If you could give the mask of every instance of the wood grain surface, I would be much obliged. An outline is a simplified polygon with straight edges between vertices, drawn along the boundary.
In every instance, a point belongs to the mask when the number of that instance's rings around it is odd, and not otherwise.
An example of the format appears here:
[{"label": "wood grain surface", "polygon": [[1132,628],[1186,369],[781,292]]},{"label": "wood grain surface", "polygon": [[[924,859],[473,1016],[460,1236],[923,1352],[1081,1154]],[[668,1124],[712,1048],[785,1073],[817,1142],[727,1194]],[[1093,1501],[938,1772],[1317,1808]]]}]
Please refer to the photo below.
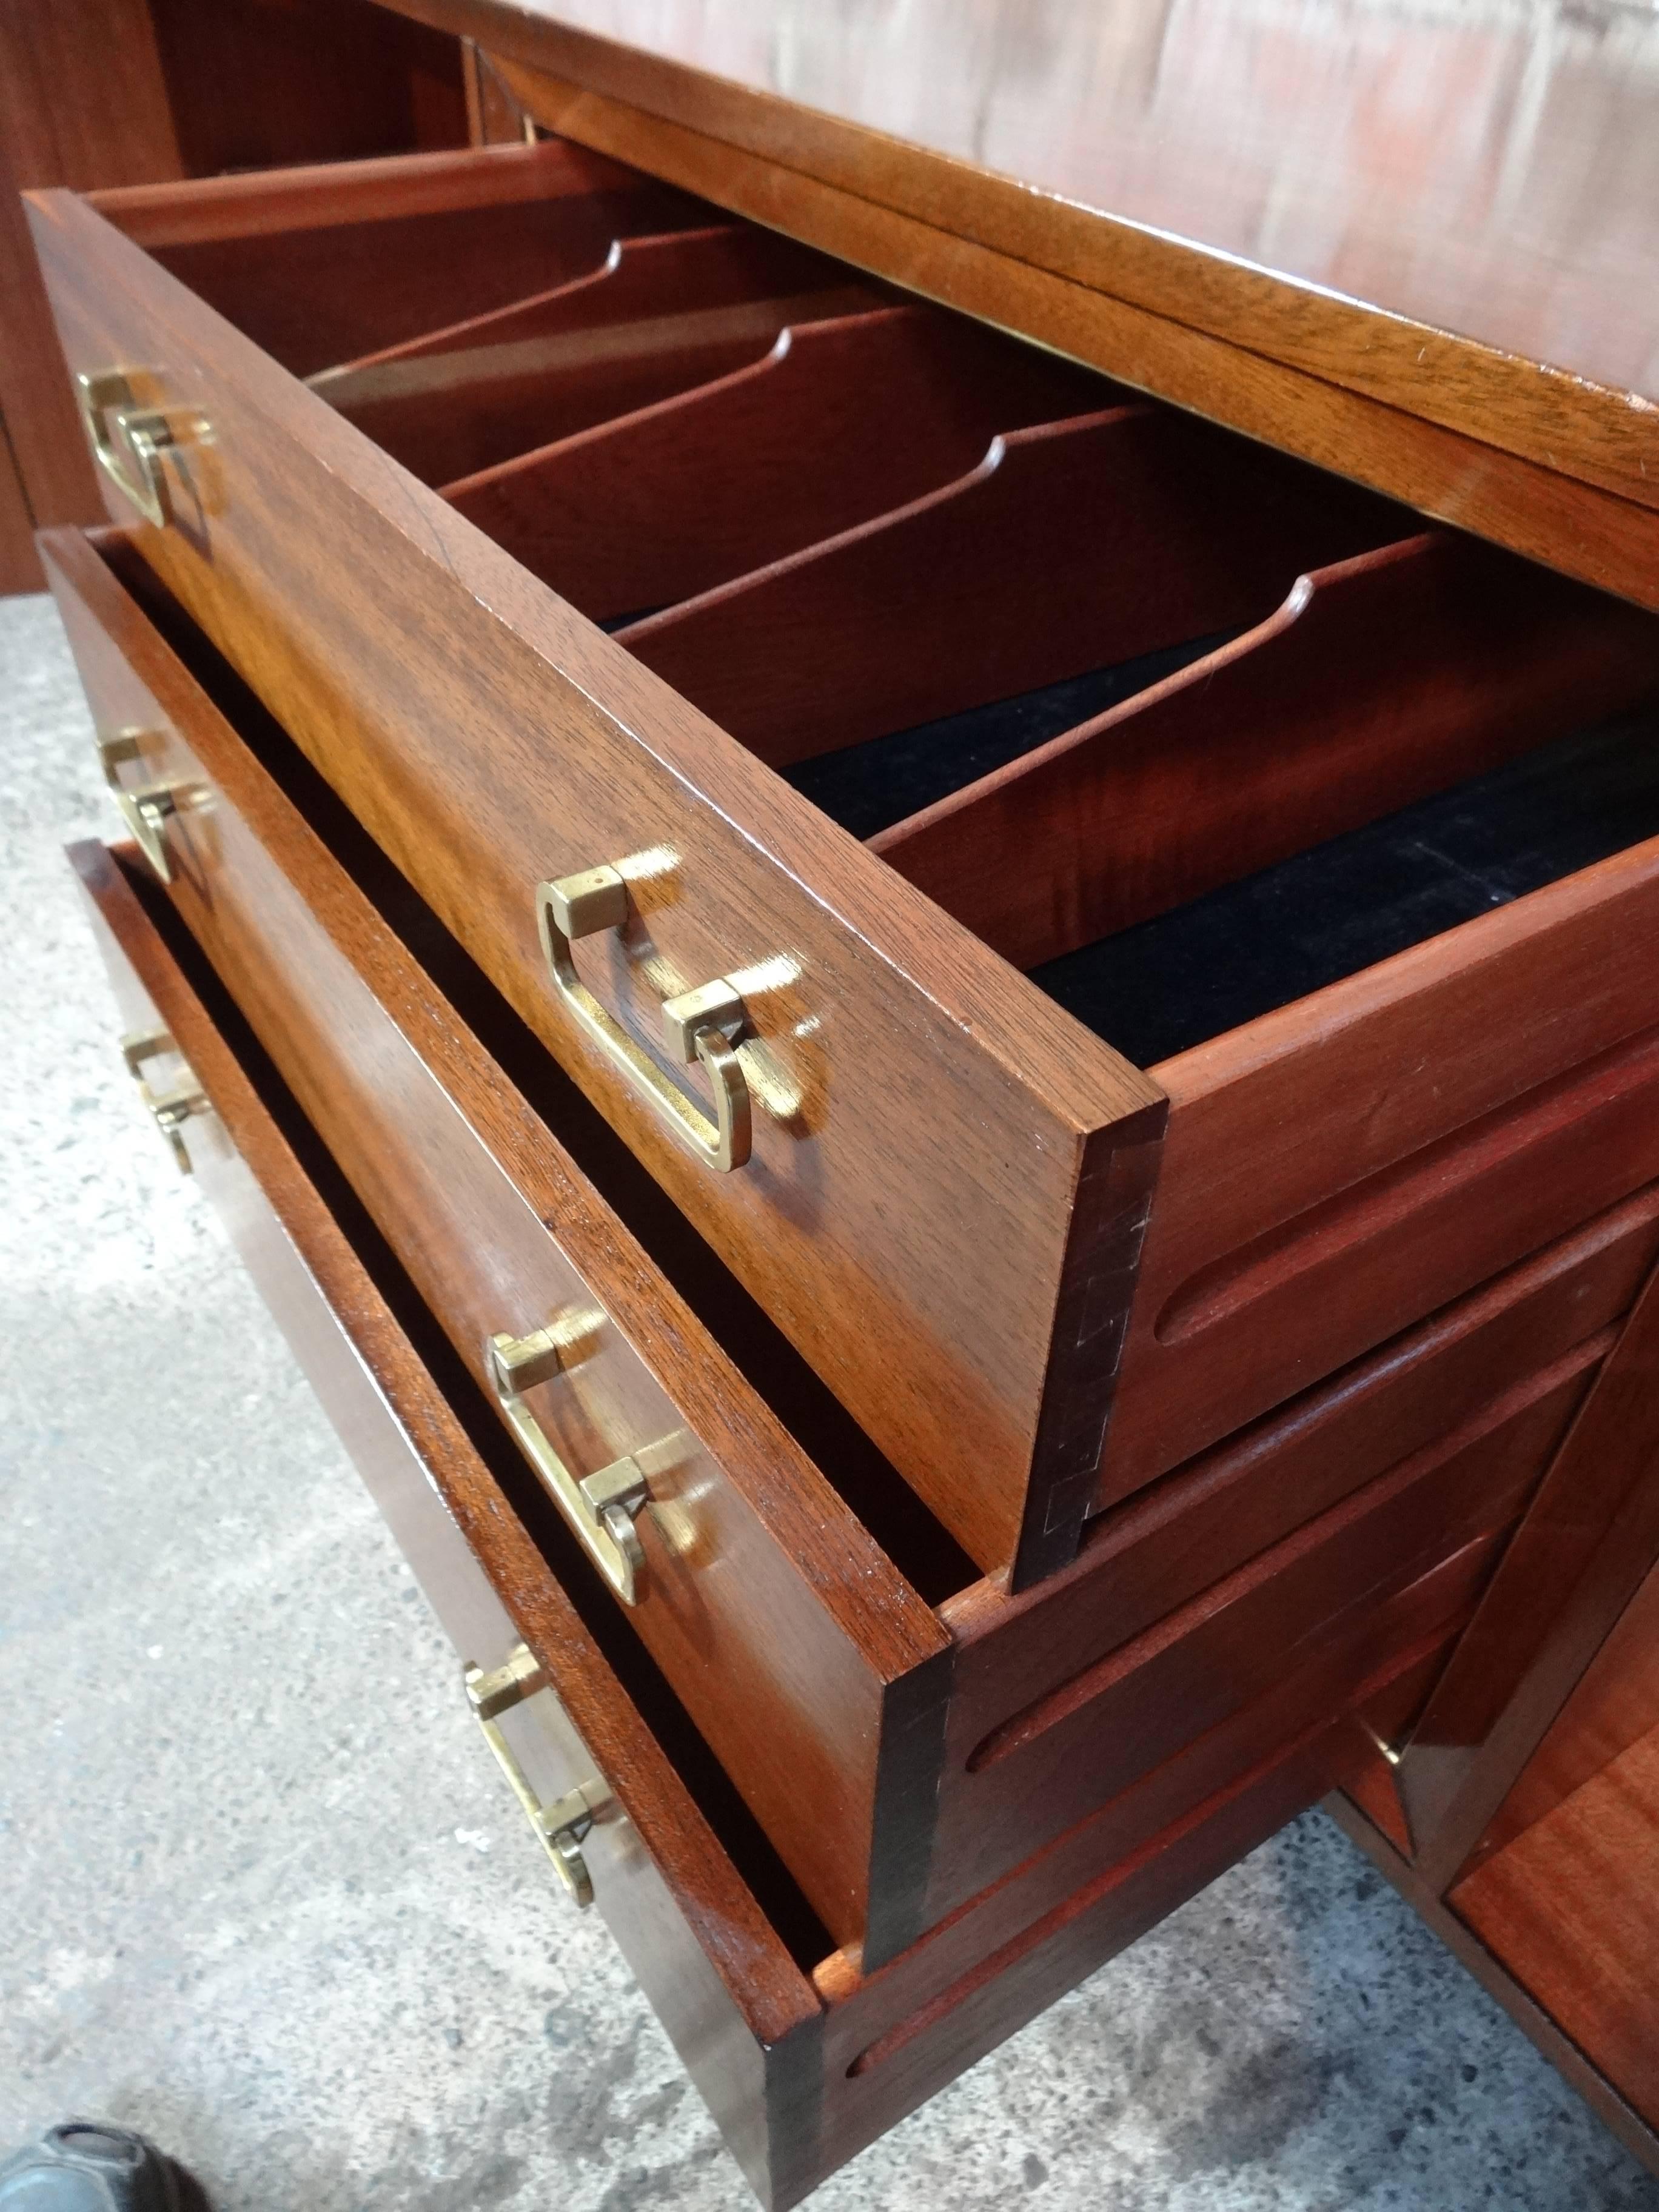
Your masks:
[{"label": "wood grain surface", "polygon": [[1616,1623],[1505,1798],[1482,1839],[1484,1852],[1498,1851],[1618,1759],[1629,1747],[1659,1726],[1659,1575],[1650,1572]]},{"label": "wood grain surface", "polygon": [[80,190],[180,178],[187,173],[158,43],[155,9],[147,0],[63,0],[47,9],[12,4],[0,10],[0,143],[19,188],[62,185]]},{"label": "wood grain surface", "polygon": [[444,487],[447,499],[585,614],[604,621],[689,599],[940,488],[976,466],[997,434],[1102,406],[1111,395],[1100,379],[915,303],[790,328],[763,362],[659,406]]},{"label": "wood grain surface", "polygon": [[[795,2086],[786,2104],[792,2122],[774,2143],[769,2106],[781,2087],[815,2078],[821,2002],[737,1872],[726,1851],[537,1548],[356,1250],[145,915],[116,860],[98,842],[70,848],[125,1023],[138,1030],[165,1023],[213,1104],[214,1118],[190,1130],[192,1162],[353,1457],[463,1656],[498,1665],[516,1634],[529,1644],[621,1815],[598,1822],[587,1841],[598,1905],[764,2200],[775,2173],[814,2155],[811,2103]],[[540,1782],[537,1742],[519,1730],[514,1744]],[[567,1766],[548,1795],[586,1776]],[[457,1729],[469,1724],[457,1679]]]},{"label": "wood grain surface", "polygon": [[[1528,457],[1462,430],[1285,359],[1045,266],[1045,240],[1066,217],[1053,203],[1021,188],[1015,204],[1032,228],[1012,246],[982,244],[960,210],[945,220],[938,192],[919,198],[920,214],[899,211],[867,196],[869,168],[861,154],[843,184],[828,183],[776,156],[749,153],[730,138],[665,119],[564,76],[509,64],[505,73],[542,123],[940,301],[1036,339],[1139,388],[1406,501],[1421,510],[1649,606],[1659,606],[1659,552],[1650,510],[1641,500],[1560,471],[1547,457]],[[1546,380],[1551,400],[1575,404],[1577,386]],[[417,0],[417,4],[468,13],[473,0]],[[1413,339],[1412,357],[1434,353],[1432,341]]]},{"label": "wood grain surface", "polygon": [[[786,328],[874,307],[879,295],[842,267],[753,227],[722,224],[676,234],[617,236],[598,267],[533,298],[473,317],[311,377],[312,388],[425,482],[443,485],[763,362]],[[623,200],[616,219],[633,225],[649,221]]]},{"label": "wood grain surface", "polygon": [[[1395,1655],[1388,1600],[1474,1543],[1495,1538],[1517,1521],[1607,1347],[1600,1335],[1536,1375],[1521,1378],[1494,1401],[1132,1638],[1017,1711],[1000,1694],[992,1708],[1008,1716],[976,1741],[972,1730],[992,1702],[981,1693],[996,1664],[994,1649],[968,1656],[969,1693],[951,1709],[926,1917],[929,1923],[981,1887],[1013,1858],[1012,1838],[1055,1835],[1218,1726],[1241,1706],[1294,1676],[1303,1686],[1294,1726],[1343,1711],[1359,1679]],[[1488,1548],[1480,1578],[1458,1583],[1458,1603],[1472,1602],[1496,1558]]]},{"label": "wood grain surface", "polygon": [[1659,2127],[1659,2003],[1651,1965],[1659,1944],[1659,1732],[1648,1732],[1451,1890],[1447,1903],[1650,2127]]},{"label": "wood grain surface", "polygon": [[112,188],[88,193],[90,202],[125,234],[146,248],[168,248],[335,227],[341,224],[625,189],[637,181],[637,173],[587,149],[562,143],[514,143],[357,161],[313,164],[215,178]]},{"label": "wood grain surface", "polygon": [[[127,1021],[166,1020],[206,1088],[218,1117],[188,1123],[192,1157],[459,1649],[525,1636],[546,1669],[560,1704],[538,1698],[514,1717],[515,1747],[546,1796],[597,1770],[614,1799],[586,1841],[600,1908],[764,2203],[782,2209],[1311,1800],[1355,1773],[1375,1731],[1392,1735],[1420,1700],[1491,1548],[1476,1543],[1392,1601],[1382,1636],[1393,1656],[1355,1691],[1346,1712],[1285,1734],[1301,1689],[1287,1682],[1075,1829],[883,1969],[836,1952],[805,1976],[761,1911],[725,1844],[572,1607],[366,1267],[144,913],[119,863],[94,844],[71,855],[96,905]],[[1240,1771],[1250,1745],[1270,1747]]]},{"label": "wood grain surface", "polygon": [[1012,1715],[1149,1628],[1374,1479],[1467,1424],[1490,1422],[1493,1406],[1515,1387],[1565,1358],[1595,1359],[1639,1292],[1659,1252],[1659,1184],[1652,1186],[1232,1436],[1091,1523],[1076,1562],[1012,1601],[994,1582],[980,1582],[939,1608],[959,1644],[953,1690],[961,1756]]},{"label": "wood grain surface", "polygon": [[1153,688],[879,834],[873,848],[986,942],[1022,968],[1053,959],[1455,783],[1650,695],[1659,683],[1659,622],[1463,539],[1431,532],[1303,575],[1268,620]]},{"label": "wood grain surface", "polygon": [[1488,1855],[1488,1832],[1517,1778],[1659,1554],[1659,1277],[1650,1277],[1455,1657],[1413,1730],[1398,1770],[1401,1793],[1410,1816],[1416,1865],[1424,1880],[1443,1893]]},{"label": "wood grain surface", "polygon": [[905,11],[875,38],[856,9],[801,6],[646,8],[640,0],[398,0],[406,13],[470,31],[501,54],[566,88],[530,106],[553,128],[604,130],[603,106],[627,105],[649,130],[698,132],[726,152],[936,228],[1399,413],[1431,422],[1650,507],[1657,501],[1652,401],[1659,391],[1659,326],[1651,310],[1656,248],[1642,215],[1654,197],[1659,38],[1625,10],[1597,9],[1553,33],[1522,13],[1468,24],[1393,4],[1365,11],[1267,9],[1209,0],[1174,23],[1146,0],[1102,17],[1083,0],[1062,0],[1040,13],[1000,0],[967,22],[943,0]]},{"label": "wood grain surface", "polygon": [[[369,830],[979,1564],[1027,1580],[1072,1557],[1097,1465],[1164,1118],[1164,1094],[901,881],[276,367],[86,206],[60,196],[37,210],[58,317],[76,364],[151,361],[214,421],[217,442],[190,457],[195,510],[143,539],[143,554],[283,720]],[[719,975],[740,978],[756,1037],[738,1048],[757,1107],[754,1158],[740,1173],[717,1176],[678,1143],[653,1107],[597,1054],[552,989],[536,936],[535,884],[608,860],[630,863],[639,920],[579,955],[587,982],[651,1049],[665,995]]]},{"label": "wood grain surface", "polygon": [[1098,1498],[1106,1504],[1648,1182],[1659,1171],[1653,1085],[1659,1075],[1659,976],[1627,951],[1659,921],[1659,841],[1650,841],[1471,921],[1167,1062],[1154,1071],[1173,1100],[1164,1165]]},{"label": "wood grain surface", "polygon": [[44,580],[31,538],[33,528],[90,521],[101,514],[102,504],[21,204],[3,134],[0,134],[0,294],[7,306],[0,320],[0,475],[7,478],[9,519],[0,528],[0,555],[8,580],[0,588],[10,592],[41,589]]},{"label": "wood grain surface", "polygon": [[949,1673],[947,1636],[860,1522],[748,1385],[249,753],[83,538],[62,532],[43,541],[52,582],[99,726],[146,732],[141,774],[189,793],[169,831],[175,902],[295,1095],[483,1388],[490,1335],[527,1334],[563,1311],[596,1314],[592,1355],[533,1395],[537,1416],[580,1474],[653,1447],[650,1505],[636,1524],[646,1552],[640,1601],[629,1617],[838,1941],[866,1940],[882,1955],[915,1934]]},{"label": "wood grain surface", "polygon": [[964,477],[909,505],[618,633],[629,649],[765,761],[781,766],[1123,661],[1270,614],[1304,568],[1347,556],[1399,535],[1403,520],[1382,501],[1162,409],[1111,407],[1067,421],[1008,430]]},{"label": "wood grain surface", "polygon": [[1397,1842],[1380,1829],[1367,1810],[1373,1792],[1370,1784],[1382,1760],[1374,1751],[1370,1769],[1363,1768],[1326,1801],[1324,1808],[1479,1983],[1490,1994],[1632,2154],[1651,2171],[1659,2173],[1659,2135],[1635,2112],[1500,1961],[1418,1874]]},{"label": "wood grain surface", "polygon": [[252,237],[217,237],[156,248],[158,260],[283,364],[302,377],[386,349],[403,340],[601,270],[617,236],[659,233],[706,222],[710,212],[689,197],[649,182],[630,181],[613,189],[591,182],[579,149],[571,149],[562,185],[542,197],[397,215],[378,209],[368,216],[292,232],[269,230]]}]

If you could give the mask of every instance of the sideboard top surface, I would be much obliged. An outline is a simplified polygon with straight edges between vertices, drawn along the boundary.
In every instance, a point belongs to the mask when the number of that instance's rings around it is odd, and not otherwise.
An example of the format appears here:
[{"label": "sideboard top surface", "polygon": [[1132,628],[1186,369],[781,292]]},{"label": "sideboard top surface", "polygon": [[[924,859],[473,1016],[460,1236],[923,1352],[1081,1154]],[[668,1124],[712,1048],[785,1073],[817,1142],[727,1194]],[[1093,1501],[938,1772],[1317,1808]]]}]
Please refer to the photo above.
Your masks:
[{"label": "sideboard top surface", "polygon": [[1659,401],[1659,11],[1599,1],[1483,0],[1457,7],[1422,0],[523,0],[507,12],[581,29],[1018,182],[1031,190],[1593,381]]},{"label": "sideboard top surface", "polygon": [[[1601,0],[389,0],[404,11],[477,36],[507,61],[1007,257],[1237,349],[1241,378],[1261,358],[1520,460],[1559,485],[1574,482],[1642,509],[1659,501],[1659,11]],[[1467,518],[1401,475],[1398,494],[1455,520]]]}]

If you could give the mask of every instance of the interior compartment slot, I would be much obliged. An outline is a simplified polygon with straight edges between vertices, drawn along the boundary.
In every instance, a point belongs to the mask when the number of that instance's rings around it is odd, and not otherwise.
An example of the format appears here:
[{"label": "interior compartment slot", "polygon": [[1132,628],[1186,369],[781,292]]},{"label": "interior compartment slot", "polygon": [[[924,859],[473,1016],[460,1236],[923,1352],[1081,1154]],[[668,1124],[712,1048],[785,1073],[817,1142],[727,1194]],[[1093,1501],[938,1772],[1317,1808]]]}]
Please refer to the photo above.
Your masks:
[{"label": "interior compartment slot", "polygon": [[1016,965],[1030,968],[1071,952],[1625,708],[1659,689],[1659,623],[1468,540],[1431,532],[1304,575],[1268,621],[1149,690],[898,823],[874,842],[887,860]]},{"label": "interior compartment slot", "polygon": [[561,148],[564,159],[543,165],[537,198],[152,246],[151,255],[291,371],[302,377],[559,285],[600,268],[616,239],[703,227],[720,218],[708,204],[599,159]]},{"label": "interior compartment slot", "polygon": [[884,851],[881,833],[930,807],[965,784],[976,785],[1001,768],[1220,649],[1237,633],[1223,631],[903,731],[798,762],[781,770],[786,781],[850,833]]},{"label": "interior compartment slot", "polygon": [[1480,776],[1031,970],[1032,981],[1143,1067],[1164,1060],[1659,833],[1659,705],[1647,704],[1589,731],[1573,733]]},{"label": "interior compartment slot", "polygon": [[1390,503],[1160,408],[1138,404],[1000,436],[972,472],[930,496],[620,632],[626,646],[762,758],[776,767],[960,712],[1267,617],[1301,573],[1407,535],[1411,526]]},{"label": "interior compartment slot", "polygon": [[977,466],[995,435],[1102,408],[1115,389],[1099,376],[918,303],[788,328],[766,358],[706,386],[444,488],[459,509],[588,617],[604,623],[691,598],[937,489]]},{"label": "interior compartment slot", "polygon": [[613,240],[599,266],[554,288],[312,376],[312,387],[426,482],[442,484],[763,360],[787,324],[848,313],[875,304],[882,294],[842,266],[776,235],[741,225]]}]

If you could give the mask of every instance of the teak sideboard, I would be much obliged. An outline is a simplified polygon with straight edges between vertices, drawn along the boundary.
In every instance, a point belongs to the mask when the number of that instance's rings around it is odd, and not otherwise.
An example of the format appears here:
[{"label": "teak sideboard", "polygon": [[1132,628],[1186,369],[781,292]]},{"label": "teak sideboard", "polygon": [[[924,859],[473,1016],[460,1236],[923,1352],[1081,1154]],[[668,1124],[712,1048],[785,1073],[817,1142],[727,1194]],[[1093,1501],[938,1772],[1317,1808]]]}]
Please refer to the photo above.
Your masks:
[{"label": "teak sideboard", "polygon": [[[212,1194],[457,1645],[469,1703],[574,1901],[603,1911],[762,2198],[781,2208],[1298,1811],[1329,1794],[1350,1828],[1644,2157],[1652,2155],[1659,1478],[1659,470],[1629,242],[1611,223],[1600,270],[1621,311],[1479,254],[1403,247],[1446,178],[1406,173],[1335,256],[1270,262],[1171,146],[1168,114],[1132,130],[1133,24],[1066,5],[1027,51],[1021,11],[905,10],[885,46],[830,9],[771,41],[720,11],[476,0],[410,0],[404,12],[477,42],[532,133],[515,144],[30,200],[37,249],[110,522],[40,538],[127,835],[71,851],[121,1003],[126,1060],[167,1140]],[[1237,96],[1239,223],[1278,95],[1267,79]],[[1278,154],[1292,184],[1338,157],[1312,118]],[[1174,143],[1227,135],[1195,74]]]}]

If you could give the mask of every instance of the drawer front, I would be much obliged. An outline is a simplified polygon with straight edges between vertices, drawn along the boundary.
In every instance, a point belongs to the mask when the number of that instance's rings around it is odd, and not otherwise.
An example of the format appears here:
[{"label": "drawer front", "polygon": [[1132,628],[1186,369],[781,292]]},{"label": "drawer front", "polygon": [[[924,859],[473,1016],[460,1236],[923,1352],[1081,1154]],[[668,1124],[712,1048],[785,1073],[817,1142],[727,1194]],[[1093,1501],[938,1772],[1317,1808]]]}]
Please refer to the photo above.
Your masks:
[{"label": "drawer front", "polygon": [[[926,1914],[931,1923],[979,1889],[1019,1848],[1061,1832],[1278,1688],[1291,1697],[1280,1722],[1287,1735],[1342,1711],[1365,1678],[1398,1656],[1400,1628],[1388,1601],[1474,1547],[1486,1546],[1481,1577],[1496,1561],[1492,1541],[1518,1522],[1614,1338],[1607,1328],[1511,1387],[1288,1536],[1087,1665],[1077,1650],[1067,1674],[1024,1706],[1012,1705],[1012,1668],[998,1674],[994,1640],[965,1658],[966,1690],[951,1713]],[[1292,1425],[1280,1440],[1287,1459],[1298,1442]],[[1479,1585],[1456,1590],[1455,1603],[1472,1601]],[[987,1728],[988,1707],[1006,1716]]]},{"label": "drawer front", "polygon": [[[71,848],[129,1036],[166,1034],[180,1050],[152,1068],[157,1080],[186,1084],[202,1103],[178,1127],[181,1157],[223,1214],[239,1249],[462,1657],[492,1668],[527,1639],[552,1690],[525,1698],[501,1723],[530,1785],[547,1804],[592,1780],[605,1785],[592,1826],[579,1844],[597,1905],[759,2191],[770,2186],[769,2045],[799,2062],[819,2033],[819,2002],[504,1498],[456,1416],[209,1015],[162,946],[110,854],[95,843]],[[457,1712],[466,1707],[457,1663]]]},{"label": "drawer front", "polygon": [[1344,1711],[1296,1730],[1279,1691],[1027,1863],[888,1966],[866,1972],[854,1952],[830,1953],[805,1971],[759,1902],[754,1883],[565,1595],[385,1294],[152,924],[118,861],[95,843],[73,849],[128,1031],[167,1034],[176,1048],[149,1072],[196,1103],[175,1126],[182,1156],[213,1200],[460,1654],[494,1668],[523,1642],[540,1671],[497,1723],[526,1785],[547,1806],[580,1789],[592,1822],[574,1842],[601,1911],[764,2205],[786,2212],[836,2167],[1328,1790],[1352,1777],[1372,1745],[1358,1720],[1387,1739],[1406,1724],[1433,1678],[1484,1563],[1476,1545],[1383,1607],[1392,1659],[1358,1686]]},{"label": "drawer front", "polygon": [[1653,1179],[1659,1161],[1659,970],[1632,952],[1659,927],[1659,841],[1650,839],[1160,1066],[1173,1101],[1157,1211],[1147,1238],[1119,1402],[1097,1495],[1107,1505]]},{"label": "drawer front", "polygon": [[[509,1085],[85,538],[69,532],[46,541],[49,564],[100,727],[144,732],[140,787],[179,794],[160,844],[174,903],[479,1382],[489,1382],[483,1349],[505,1302],[514,1329],[581,1298],[611,1316],[614,1335],[537,1401],[564,1451],[585,1468],[690,1429],[698,1447],[653,1468],[635,1615],[641,1633],[836,1934],[873,1967],[1034,1850],[1328,1647],[1329,1665],[1306,1670],[1287,1735],[1330,1714],[1392,1650],[1372,1605],[1372,1632],[1354,1634],[1353,1604],[1399,1585],[1421,1557],[1454,1552],[1514,1472],[1507,1458],[1458,1460],[1431,1484],[1425,1464],[1396,1498],[1389,1470],[1457,1423],[1443,1371],[1470,1330],[1395,1360],[1442,1415],[1365,1466],[1352,1437],[1333,1436],[1310,1474],[1306,1416],[1249,1487],[1187,1480],[1191,1508],[1174,1537],[1185,1579],[1132,1568],[1106,1545],[1014,1606],[983,1583],[953,1609],[969,1640],[963,1709],[956,1711],[951,1636],[775,1428],[762,1458],[767,1413],[638,1250],[621,1260],[622,1230],[526,1110],[508,1128]],[[1058,1738],[1035,1724],[1012,1759],[975,1755],[1024,1709],[1060,1701],[1073,1717]],[[1052,1611],[1047,1676],[1033,1676],[1028,1630]],[[1571,1329],[1578,1303],[1566,1287],[1534,1331]],[[853,1552],[857,1569],[827,1547],[825,1516]],[[1159,1607],[1138,1622],[1126,1616],[1129,1592]],[[1351,1381],[1340,1396],[1351,1421],[1365,1389]],[[1263,1494],[1277,1498],[1284,1518],[1263,1528]],[[1080,1728],[1089,1756],[1064,1750]]]},{"label": "drawer front", "polygon": [[1653,1185],[1191,1462],[1147,1492],[1097,1517],[1073,1568],[1010,1604],[981,1583],[945,1601],[939,1612],[958,1640],[951,1727],[961,1756],[1005,1722],[1396,1468],[1455,1436],[1480,1433],[1517,1388],[1526,1395],[1552,1370],[1592,1364],[1617,1336],[1659,1252],[1659,1185]]},{"label": "drawer front", "polygon": [[524,1390],[520,1402],[567,1466],[582,1476],[633,1462],[646,1496],[631,1524],[641,1552],[629,1616],[839,1940],[866,1939],[878,1956],[912,1936],[947,1674],[948,1639],[929,1610],[671,1287],[256,761],[85,539],[64,532],[42,542],[99,728],[143,750],[117,767],[125,788],[175,794],[157,837],[176,907],[477,1381],[495,1389],[489,1346],[498,1332],[521,1338],[566,1316],[572,1345],[562,1370]]},{"label": "drawer front", "polygon": [[[170,407],[206,419],[211,434],[173,463],[170,520],[143,531],[143,554],[315,761],[400,867],[975,1559],[1024,1582],[1072,1555],[1096,1473],[1164,1118],[1162,1093],[795,794],[629,654],[557,599],[82,202],[51,194],[35,203],[38,240],[71,370],[145,364]],[[753,1155],[734,1172],[719,1173],[681,1141],[681,1121],[639,1086],[702,1083],[664,1060],[662,1000],[719,977],[737,982],[750,1027],[735,1057],[752,1114]],[[615,863],[626,881],[625,922],[577,945],[580,982],[633,1042],[634,1074],[600,1048],[550,976],[538,933],[537,884]]]}]

